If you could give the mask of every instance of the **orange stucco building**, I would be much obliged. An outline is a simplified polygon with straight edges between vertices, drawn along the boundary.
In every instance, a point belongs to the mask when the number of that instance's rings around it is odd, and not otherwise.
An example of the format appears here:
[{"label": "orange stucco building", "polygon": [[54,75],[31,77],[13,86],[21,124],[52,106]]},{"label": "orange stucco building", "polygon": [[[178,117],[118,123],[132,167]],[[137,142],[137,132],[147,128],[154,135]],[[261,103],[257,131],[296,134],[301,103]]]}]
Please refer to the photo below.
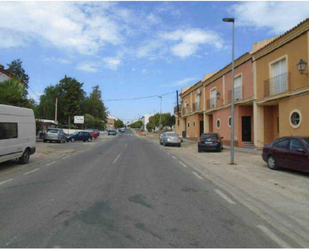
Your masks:
[{"label": "orange stucco building", "polygon": [[[300,59],[309,62],[309,18],[283,35],[253,44],[252,51],[246,53],[235,60],[234,94],[235,106],[235,118],[234,137],[236,146],[245,147],[254,147],[259,148],[279,137],[287,135],[309,135],[309,130],[305,127],[309,127],[309,86],[308,67],[302,75],[296,67]],[[232,74],[231,64],[214,73],[205,75],[204,79],[185,89],[180,93],[181,103],[179,116],[175,107],[176,120],[175,131],[183,136],[196,141],[202,132],[219,132],[226,146],[230,144],[230,139]]]}]

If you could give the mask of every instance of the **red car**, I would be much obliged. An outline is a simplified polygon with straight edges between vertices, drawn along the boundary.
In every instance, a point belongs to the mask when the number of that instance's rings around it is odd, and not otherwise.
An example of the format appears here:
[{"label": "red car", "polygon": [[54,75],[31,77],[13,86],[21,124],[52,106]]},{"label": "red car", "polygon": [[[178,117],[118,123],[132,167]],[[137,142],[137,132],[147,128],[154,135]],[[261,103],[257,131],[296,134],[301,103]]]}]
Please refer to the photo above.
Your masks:
[{"label": "red car", "polygon": [[290,136],[288,137],[284,137],[277,139],[271,143],[264,146],[262,156],[264,161],[267,162],[269,169],[275,170],[281,167],[284,168],[288,168],[293,169],[304,172],[309,172],[309,137]]},{"label": "red car", "polygon": [[96,138],[97,140],[98,134],[94,132],[90,132],[90,133],[95,140]]}]

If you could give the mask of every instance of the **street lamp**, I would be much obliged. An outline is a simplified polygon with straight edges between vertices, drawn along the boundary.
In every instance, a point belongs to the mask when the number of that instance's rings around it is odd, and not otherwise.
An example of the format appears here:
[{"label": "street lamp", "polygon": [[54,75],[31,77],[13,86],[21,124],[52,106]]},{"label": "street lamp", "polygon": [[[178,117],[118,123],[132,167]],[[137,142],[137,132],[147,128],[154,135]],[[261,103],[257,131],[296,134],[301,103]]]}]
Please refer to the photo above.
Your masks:
[{"label": "street lamp", "polygon": [[[300,74],[304,74],[303,73],[306,68],[307,64],[307,62],[306,62],[301,59],[297,65],[298,71],[299,69]],[[307,75],[309,74],[304,73]]]},{"label": "street lamp", "polygon": [[160,114],[159,125],[158,138],[160,139],[161,124],[161,120],[162,108],[162,96],[158,96],[160,99]]},{"label": "street lamp", "polygon": [[231,165],[235,164],[234,161],[234,27],[235,19],[233,18],[223,18],[223,21],[226,22],[231,22],[233,23],[232,32],[233,30],[232,43],[232,91],[231,110],[231,142],[230,149],[231,147],[230,154],[230,163]]}]

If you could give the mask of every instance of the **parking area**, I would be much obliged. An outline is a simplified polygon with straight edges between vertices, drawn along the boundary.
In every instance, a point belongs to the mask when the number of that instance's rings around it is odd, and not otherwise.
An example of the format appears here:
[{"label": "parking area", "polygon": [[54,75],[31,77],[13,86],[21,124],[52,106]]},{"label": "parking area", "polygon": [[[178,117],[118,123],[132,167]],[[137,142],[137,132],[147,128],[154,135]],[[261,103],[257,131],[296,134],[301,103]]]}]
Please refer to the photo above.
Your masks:
[{"label": "parking area", "polygon": [[6,175],[16,172],[24,168],[42,164],[73,154],[79,153],[95,146],[97,146],[102,143],[115,138],[114,136],[108,136],[106,132],[103,132],[99,137],[91,142],[87,142],[79,141],[62,143],[52,142],[48,142],[44,143],[42,139],[38,139],[36,143],[36,150],[35,154],[31,155],[29,163],[24,165],[19,164],[17,160],[13,160],[6,162],[0,163],[0,177]]}]

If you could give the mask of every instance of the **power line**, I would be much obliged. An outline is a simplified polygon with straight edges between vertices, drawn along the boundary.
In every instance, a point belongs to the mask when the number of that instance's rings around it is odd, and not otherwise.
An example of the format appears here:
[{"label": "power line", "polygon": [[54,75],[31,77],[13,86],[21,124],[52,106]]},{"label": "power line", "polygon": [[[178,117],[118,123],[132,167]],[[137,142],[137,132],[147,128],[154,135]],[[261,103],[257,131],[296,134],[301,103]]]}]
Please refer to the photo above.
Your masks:
[{"label": "power line", "polygon": [[143,97],[138,97],[123,99],[112,99],[102,100],[106,102],[107,101],[125,101],[136,100],[143,99],[152,98],[164,96],[172,94],[175,94],[175,92],[171,92],[167,93],[158,95],[147,96]]},{"label": "power line", "polygon": [[37,96],[38,98],[39,100],[40,98],[40,96],[39,96],[34,92],[30,86],[29,84],[28,87],[31,91],[31,92]]}]

